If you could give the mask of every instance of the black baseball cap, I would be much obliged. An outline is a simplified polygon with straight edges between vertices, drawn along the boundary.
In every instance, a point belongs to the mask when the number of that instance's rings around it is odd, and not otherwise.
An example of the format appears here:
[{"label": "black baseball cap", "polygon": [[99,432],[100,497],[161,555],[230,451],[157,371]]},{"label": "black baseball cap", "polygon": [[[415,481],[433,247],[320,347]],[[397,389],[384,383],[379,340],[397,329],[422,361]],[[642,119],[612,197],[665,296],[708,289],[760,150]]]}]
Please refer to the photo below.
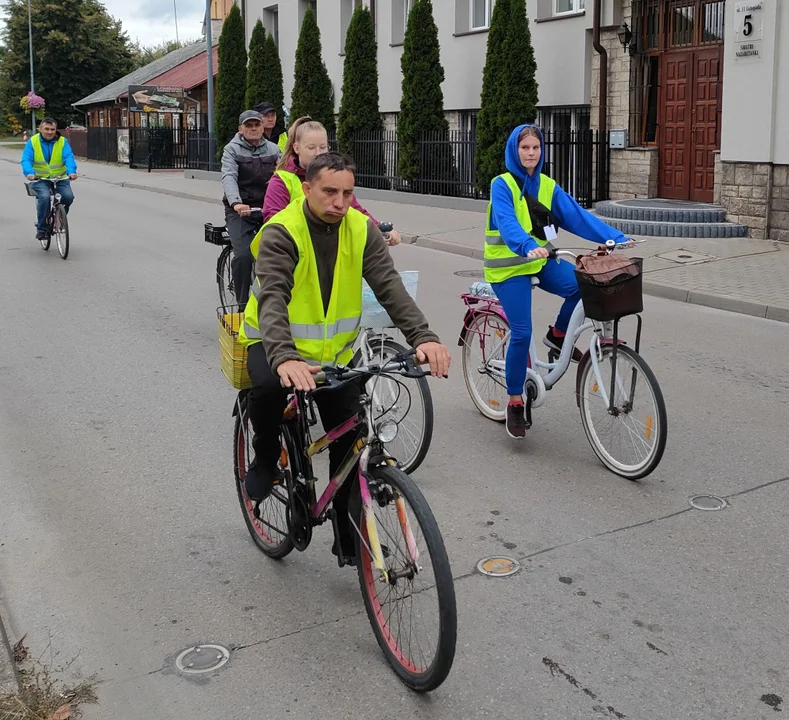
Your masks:
[{"label": "black baseball cap", "polygon": [[275,107],[271,103],[265,102],[255,106],[254,110],[258,112],[262,116],[276,111]]},{"label": "black baseball cap", "polygon": [[247,110],[242,113],[239,118],[239,125],[242,125],[247,122],[253,120],[260,122],[262,121],[261,115],[258,111],[254,110]]}]

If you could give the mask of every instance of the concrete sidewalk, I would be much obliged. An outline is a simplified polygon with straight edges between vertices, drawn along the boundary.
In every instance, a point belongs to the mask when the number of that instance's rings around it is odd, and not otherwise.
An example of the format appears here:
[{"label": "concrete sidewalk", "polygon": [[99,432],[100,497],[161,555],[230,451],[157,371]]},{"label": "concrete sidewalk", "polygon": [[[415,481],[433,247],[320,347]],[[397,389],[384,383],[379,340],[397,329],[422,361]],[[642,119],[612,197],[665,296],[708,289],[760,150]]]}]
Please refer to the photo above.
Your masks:
[{"label": "concrete sidewalk", "polygon": [[[767,240],[744,239],[650,238],[644,244],[628,254],[644,257],[644,290],[647,294],[785,322],[789,322],[789,245]],[[485,203],[480,201],[436,198],[360,188],[357,192],[358,198],[377,219],[392,221],[402,234],[405,242],[470,258],[470,268],[481,271],[485,218]],[[221,189],[217,179],[192,179],[185,177],[184,171],[147,171],[81,160],[79,168],[83,179],[215,204],[215,210],[206,212],[206,221],[222,222]],[[563,232],[558,244],[565,248],[592,249],[588,242]],[[18,163],[18,153],[0,147],[0,159]]]}]

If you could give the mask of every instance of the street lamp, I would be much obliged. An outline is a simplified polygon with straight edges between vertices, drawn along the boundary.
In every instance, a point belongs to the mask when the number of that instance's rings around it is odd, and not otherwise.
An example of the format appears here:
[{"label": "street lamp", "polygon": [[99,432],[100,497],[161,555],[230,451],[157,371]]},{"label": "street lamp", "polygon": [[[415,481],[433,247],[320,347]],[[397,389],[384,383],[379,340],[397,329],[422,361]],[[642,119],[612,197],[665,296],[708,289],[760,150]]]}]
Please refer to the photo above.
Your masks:
[{"label": "street lamp", "polygon": [[632,33],[626,22],[623,21],[617,32],[617,36],[623,48],[627,48],[630,42],[632,37]]},{"label": "street lamp", "polygon": [[214,130],[214,95],[213,72],[213,53],[211,0],[206,0],[206,12],[205,16],[206,28],[207,81],[207,103],[208,139],[208,169],[211,170],[214,166],[215,160],[214,155],[215,151]]},{"label": "street lamp", "polygon": [[[31,0],[27,0],[28,12],[29,38],[30,79],[31,92],[35,93],[34,70],[33,48],[32,29],[32,23]],[[36,117],[35,110],[31,108],[31,113],[32,131],[34,135],[36,131]]]}]

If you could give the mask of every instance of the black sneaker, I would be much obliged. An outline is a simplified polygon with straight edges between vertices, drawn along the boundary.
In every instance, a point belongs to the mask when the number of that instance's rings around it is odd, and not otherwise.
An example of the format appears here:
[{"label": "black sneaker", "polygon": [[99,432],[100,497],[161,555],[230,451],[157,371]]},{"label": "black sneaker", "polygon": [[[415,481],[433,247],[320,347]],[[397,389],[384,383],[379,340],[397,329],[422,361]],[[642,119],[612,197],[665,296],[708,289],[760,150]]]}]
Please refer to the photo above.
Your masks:
[{"label": "black sneaker", "polygon": [[517,404],[510,403],[507,407],[506,416],[506,431],[511,438],[518,439],[524,438],[529,425],[526,421],[525,416],[525,405],[521,403]]},{"label": "black sneaker", "polygon": [[261,502],[267,498],[270,494],[274,485],[279,484],[284,480],[284,476],[282,472],[278,470],[273,471],[267,468],[261,467],[254,460],[247,470],[245,481],[245,490],[248,497],[252,500],[257,502]]},{"label": "black sneaker", "polygon": [[[549,348],[561,352],[565,340],[565,336],[559,337],[554,334],[555,327],[549,326],[548,332],[542,343]],[[571,361],[577,364],[582,359],[583,353],[576,347],[574,346]]]},{"label": "black sneaker", "polygon": [[38,241],[45,240],[47,237],[47,233],[39,232],[37,232],[36,236],[36,240]]}]

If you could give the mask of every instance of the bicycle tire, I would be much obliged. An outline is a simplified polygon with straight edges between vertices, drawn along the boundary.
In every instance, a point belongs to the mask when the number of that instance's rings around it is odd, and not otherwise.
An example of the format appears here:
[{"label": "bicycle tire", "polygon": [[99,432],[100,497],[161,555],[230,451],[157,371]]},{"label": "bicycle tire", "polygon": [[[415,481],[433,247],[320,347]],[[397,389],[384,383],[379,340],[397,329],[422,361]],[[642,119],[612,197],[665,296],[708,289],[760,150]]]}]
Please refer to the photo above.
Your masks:
[{"label": "bicycle tire", "polygon": [[[587,357],[578,368],[578,379],[577,383],[579,407],[583,427],[589,443],[603,465],[613,473],[632,481],[636,481],[652,473],[660,462],[664,453],[667,440],[668,424],[665,402],[658,382],[653,372],[644,359],[632,349],[621,344],[617,351],[618,355],[626,356],[636,366],[649,387],[655,404],[658,436],[653,450],[643,464],[630,470],[625,469],[616,463],[603,445],[593,426],[591,419],[589,400],[585,391],[588,375],[593,372],[591,360]],[[610,362],[613,346],[603,346],[601,365]],[[654,426],[654,420],[647,431],[651,433]]]},{"label": "bicycle tire", "polygon": [[56,234],[56,242],[61,259],[67,259],[69,252],[69,242],[70,238],[68,222],[66,210],[64,206],[58,205],[55,212],[58,214],[58,230]]},{"label": "bicycle tire", "polygon": [[232,282],[232,272],[231,268],[232,256],[232,246],[226,245],[218,257],[216,274],[220,303],[221,307],[227,312],[230,307],[237,304],[234,294]]},{"label": "bicycle tire", "polygon": [[[494,378],[488,377],[492,388],[502,398],[490,397],[485,398],[473,381],[474,377],[486,373],[480,373],[477,365],[471,357],[472,347],[468,337],[477,338],[482,330],[476,330],[480,322],[490,318],[494,320],[501,326],[500,331],[506,333],[510,329],[507,321],[497,313],[482,311],[474,313],[471,317],[471,325],[464,327],[462,337],[462,365],[464,380],[470,397],[475,406],[482,415],[496,422],[503,423],[506,419],[506,410],[509,397],[505,387],[501,386]],[[505,359],[507,351],[501,359]],[[485,360],[480,354],[480,359]],[[498,407],[502,409],[493,409]]]},{"label": "bicycle tire", "polygon": [[[422,429],[419,441],[411,457],[407,458],[402,458],[393,453],[401,469],[408,474],[412,473],[422,464],[431,446],[434,428],[434,407],[430,387],[426,377],[414,379],[422,399],[423,417]],[[374,352],[378,355],[386,354],[391,357],[409,351],[406,347],[390,338],[375,336],[370,343]],[[350,367],[356,367],[362,363],[362,349],[358,348],[351,361]]]},{"label": "bicycle tire", "polygon": [[[245,407],[242,406],[235,419],[234,434],[234,471],[237,493],[242,512],[247,529],[254,543],[264,554],[273,559],[281,559],[288,555],[294,548],[293,544],[287,531],[284,510],[281,521],[286,532],[279,542],[275,543],[270,535],[273,531],[269,528],[256,521],[253,512],[254,502],[247,497],[244,485],[244,481],[247,464],[248,450],[247,438],[251,432],[251,428],[247,427],[242,431],[242,422],[246,426],[248,422]],[[265,513],[264,506],[268,503],[279,503],[278,495],[273,494],[281,492],[283,497],[287,500],[287,491],[280,486],[275,488],[271,496],[260,504],[261,516]],[[293,457],[292,449],[288,449],[289,455]]]},{"label": "bicycle tire", "polygon": [[[448,676],[454,660],[457,640],[457,611],[453,577],[442,537],[430,507],[412,478],[401,470],[391,466],[378,466],[369,471],[373,479],[399,493],[410,507],[431,557],[431,565],[435,580],[436,597],[438,609],[439,631],[434,659],[422,672],[416,672],[406,665],[400,645],[400,632],[395,639],[390,627],[393,612],[387,617],[375,588],[379,579],[366,545],[368,541],[366,523],[360,522],[362,535],[356,534],[356,551],[358,576],[366,610],[376,638],[387,660],[405,685],[417,692],[428,692],[440,686]],[[428,590],[417,592],[412,591],[408,595],[413,609],[414,598]],[[411,625],[408,640],[411,647]],[[385,541],[392,542],[390,533]],[[372,505],[379,506],[375,498]],[[392,558],[391,549],[387,561]]]}]

